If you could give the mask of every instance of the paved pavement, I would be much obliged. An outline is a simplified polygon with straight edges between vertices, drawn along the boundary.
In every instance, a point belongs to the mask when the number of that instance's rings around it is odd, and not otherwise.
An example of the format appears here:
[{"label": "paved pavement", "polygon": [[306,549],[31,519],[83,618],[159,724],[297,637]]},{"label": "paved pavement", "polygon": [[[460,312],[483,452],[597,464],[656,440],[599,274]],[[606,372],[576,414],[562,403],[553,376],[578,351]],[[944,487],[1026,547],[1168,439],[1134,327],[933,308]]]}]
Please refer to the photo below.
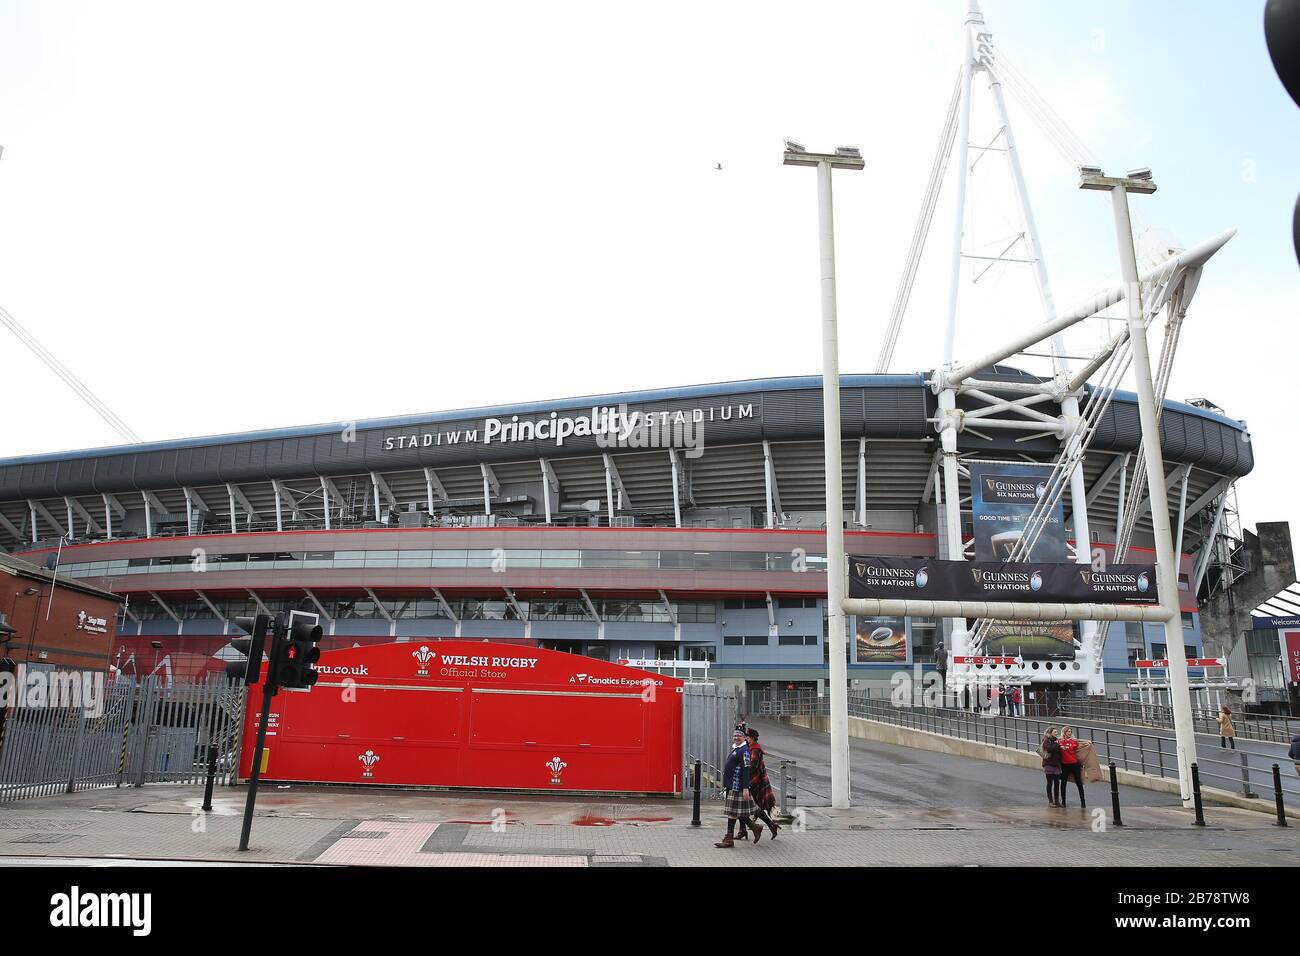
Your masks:
[{"label": "paved pavement", "polygon": [[[100,866],[157,861],[317,865],[598,867],[663,866],[984,865],[1169,866],[1300,865],[1300,819],[1289,829],[1275,828],[1267,814],[1210,806],[1208,828],[1194,828],[1189,814],[1160,795],[1127,790],[1122,830],[1110,821],[1104,787],[1093,787],[1098,808],[1048,809],[1033,771],[855,741],[855,804],[849,811],[806,805],[776,839],[720,851],[712,846],[725,826],[718,805],[705,805],[703,828],[690,827],[690,801],[384,790],[379,788],[268,787],[260,793],[250,852],[237,852],[243,788],[221,788],[210,815],[199,811],[200,787],[165,784],[102,790],[0,804],[0,865],[64,862]],[[757,721],[772,754],[788,751],[806,762],[809,793],[826,786],[813,758],[820,735]]]}]

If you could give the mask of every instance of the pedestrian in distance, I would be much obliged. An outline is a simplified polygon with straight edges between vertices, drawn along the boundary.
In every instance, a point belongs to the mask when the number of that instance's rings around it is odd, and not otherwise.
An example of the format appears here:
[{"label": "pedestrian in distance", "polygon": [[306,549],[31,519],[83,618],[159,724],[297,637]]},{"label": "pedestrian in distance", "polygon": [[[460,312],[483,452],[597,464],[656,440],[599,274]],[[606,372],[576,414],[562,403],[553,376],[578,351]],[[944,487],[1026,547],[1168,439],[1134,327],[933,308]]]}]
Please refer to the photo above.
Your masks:
[{"label": "pedestrian in distance", "polygon": [[1078,756],[1079,742],[1074,736],[1072,729],[1068,726],[1062,726],[1059,744],[1062,775],[1061,790],[1061,806],[1066,807],[1065,799],[1068,783],[1073,778],[1078,791],[1081,808],[1086,808],[1086,799],[1081,772],[1082,768]]},{"label": "pedestrian in distance", "polygon": [[748,839],[748,834],[752,829],[756,842],[762,831],[760,826],[750,823],[755,811],[750,789],[750,758],[744,730],[738,725],[733,732],[732,747],[723,767],[723,781],[725,794],[724,809],[727,819],[727,829],[724,838],[714,845],[718,848],[733,848],[737,821],[740,826],[739,838],[743,841]]},{"label": "pedestrian in distance", "polygon": [[1220,711],[1216,717],[1218,723],[1221,742],[1221,749],[1225,749],[1230,744],[1235,751],[1235,729],[1231,717],[1232,712],[1227,705],[1222,705]]},{"label": "pedestrian in distance", "polygon": [[1294,762],[1297,775],[1300,775],[1300,734],[1296,734],[1291,739],[1288,755]]},{"label": "pedestrian in distance", "polygon": [[1048,727],[1038,752],[1042,759],[1042,765],[1046,778],[1046,790],[1050,807],[1058,807],[1063,806],[1062,796],[1063,792],[1059,745],[1056,727]]},{"label": "pedestrian in distance", "polygon": [[[750,790],[752,799],[756,808],[756,818],[766,824],[774,841],[781,827],[774,822],[770,814],[775,808],[776,800],[765,765],[765,752],[759,743],[759,732],[753,728],[748,728],[746,732],[749,742],[751,778]],[[759,840],[760,827],[755,836],[755,843]]]},{"label": "pedestrian in distance", "polygon": [[1010,696],[1011,706],[1011,715],[1014,717],[1021,715],[1020,710],[1022,694],[1021,689],[1018,685],[1012,688]]}]

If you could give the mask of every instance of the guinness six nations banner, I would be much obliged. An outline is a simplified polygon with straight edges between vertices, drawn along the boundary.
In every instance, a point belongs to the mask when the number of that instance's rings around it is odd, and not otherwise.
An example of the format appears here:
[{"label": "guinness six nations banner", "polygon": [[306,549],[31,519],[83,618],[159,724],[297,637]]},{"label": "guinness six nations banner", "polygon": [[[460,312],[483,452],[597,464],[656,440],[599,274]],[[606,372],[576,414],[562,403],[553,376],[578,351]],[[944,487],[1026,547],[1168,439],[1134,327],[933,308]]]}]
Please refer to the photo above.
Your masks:
[{"label": "guinness six nations banner", "polygon": [[1154,604],[1158,601],[1154,565],[1111,565],[1106,571],[1097,571],[1086,565],[1051,563],[972,562],[892,557],[853,556],[849,557],[849,596],[855,598],[904,599],[952,601],[1004,601],[1058,603]]}]

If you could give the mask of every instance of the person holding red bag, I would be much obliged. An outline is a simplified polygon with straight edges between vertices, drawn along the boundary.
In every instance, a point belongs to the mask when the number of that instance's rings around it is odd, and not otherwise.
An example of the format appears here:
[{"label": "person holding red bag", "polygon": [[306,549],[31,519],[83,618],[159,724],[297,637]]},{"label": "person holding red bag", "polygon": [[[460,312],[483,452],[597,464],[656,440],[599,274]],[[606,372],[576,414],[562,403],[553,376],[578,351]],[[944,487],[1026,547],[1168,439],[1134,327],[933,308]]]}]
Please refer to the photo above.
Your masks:
[{"label": "person holding red bag", "polygon": [[1081,808],[1086,808],[1086,799],[1081,772],[1081,766],[1078,754],[1079,742],[1074,736],[1072,729],[1068,726],[1062,726],[1059,747],[1062,772],[1061,793],[1061,807],[1066,806],[1065,799],[1068,780],[1073,779],[1077,786]]}]

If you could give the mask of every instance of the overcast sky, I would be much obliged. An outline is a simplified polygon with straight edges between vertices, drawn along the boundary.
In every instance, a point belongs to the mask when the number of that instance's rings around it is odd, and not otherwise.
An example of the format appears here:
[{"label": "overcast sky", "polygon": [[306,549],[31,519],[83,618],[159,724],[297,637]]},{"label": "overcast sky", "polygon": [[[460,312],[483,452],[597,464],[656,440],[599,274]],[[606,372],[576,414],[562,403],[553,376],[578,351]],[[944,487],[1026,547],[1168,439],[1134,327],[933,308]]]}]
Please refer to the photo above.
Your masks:
[{"label": "overcast sky", "polygon": [[[815,173],[780,165],[783,136],[816,148],[859,145],[869,170],[835,177],[843,371],[873,371],[959,60],[963,0],[901,3],[494,3],[0,3],[0,302],[147,440],[713,381],[820,372]],[[1208,397],[1251,426],[1258,468],[1238,486],[1245,520],[1300,519],[1295,391],[1300,349],[1300,280],[1288,232],[1300,176],[1300,113],[1277,81],[1262,41],[1262,3],[1234,1],[1070,4],[988,0],[982,6],[995,41],[1110,171],[1150,164],[1160,191],[1135,200],[1147,247],[1169,238],[1188,246],[1232,226],[1240,233],[1209,265],[1187,320],[1170,397]],[[1077,190],[1075,172],[1014,101],[1010,103],[1057,302],[1063,307],[1116,278],[1117,262],[1107,199]],[[0,329],[7,406],[0,456],[114,444],[118,436]],[[892,369],[918,372],[938,365],[953,210],[944,191]],[[972,286],[964,274],[958,360],[1041,318],[1024,267],[1000,265]],[[997,243],[1010,229],[1002,159],[991,153],[973,175],[969,249]],[[978,98],[971,141],[992,138]],[[1068,344],[1082,351],[1101,333],[1085,327]]]}]

